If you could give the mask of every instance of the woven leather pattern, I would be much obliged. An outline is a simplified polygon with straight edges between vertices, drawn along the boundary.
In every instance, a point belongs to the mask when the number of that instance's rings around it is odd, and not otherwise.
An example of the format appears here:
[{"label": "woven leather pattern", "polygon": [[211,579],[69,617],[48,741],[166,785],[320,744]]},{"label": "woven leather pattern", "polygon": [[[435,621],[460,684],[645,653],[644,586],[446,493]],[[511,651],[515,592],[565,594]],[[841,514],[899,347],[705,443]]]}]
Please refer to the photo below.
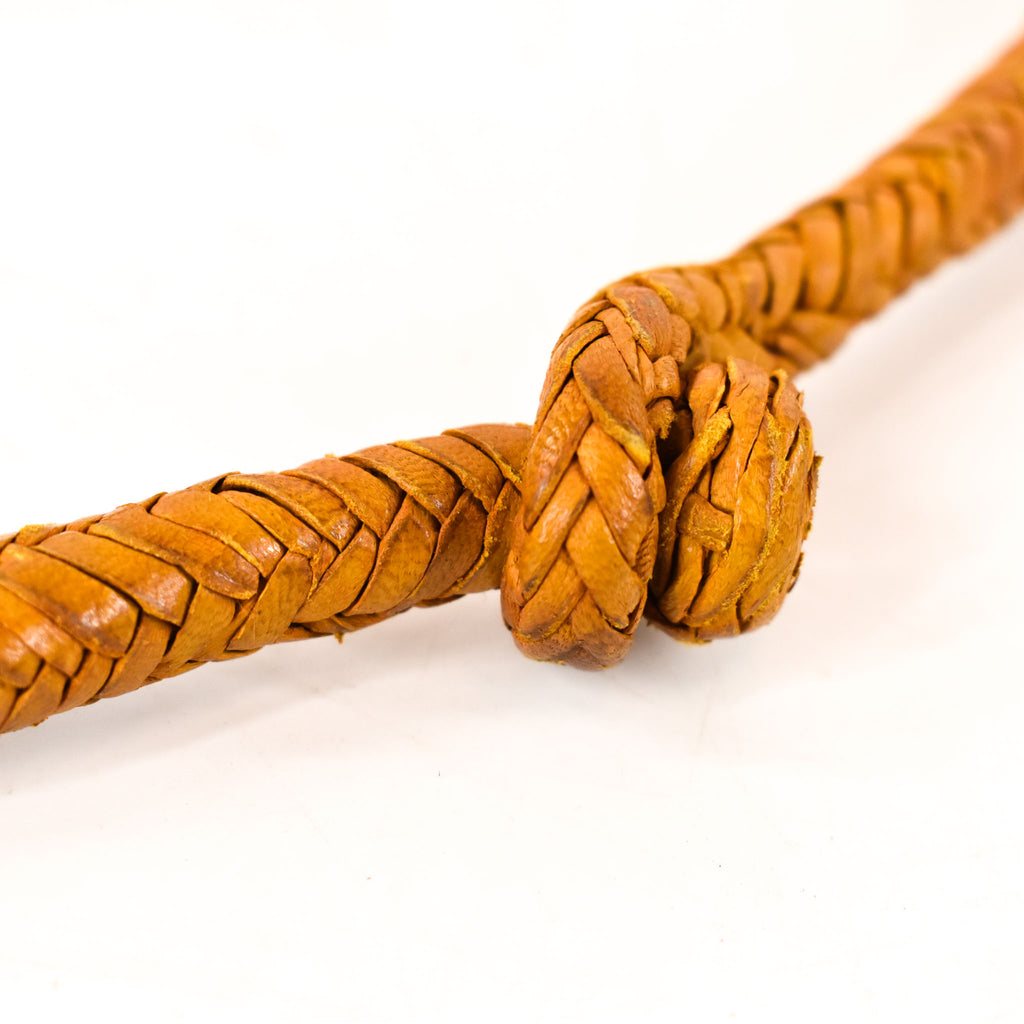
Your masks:
[{"label": "woven leather pattern", "polygon": [[[844,186],[760,235],[732,256],[708,267],[666,268],[632,276],[598,293],[570,322],[553,353],[523,474],[523,502],[503,583],[503,610],[519,646],[527,654],[588,667],[613,663],[625,655],[648,597],[658,524],[666,500],[658,441],[671,431],[676,369],[683,380],[699,364],[716,363],[715,379],[743,389],[757,377],[752,366],[765,371],[756,384],[758,399],[727,397],[719,427],[730,435],[718,465],[693,478],[693,492],[673,498],[671,517],[692,539],[677,545],[675,560],[666,547],[672,531],[663,524],[654,591],[658,618],[697,638],[729,635],[766,620],[768,605],[757,610],[747,588],[759,595],[781,556],[765,552],[763,523],[751,528],[752,509],[763,517],[771,501],[740,499],[735,473],[744,452],[755,462],[774,443],[758,434],[771,374],[782,388],[785,376],[829,356],[856,323],[871,315],[947,257],[971,248],[1013,215],[1024,201],[1024,47],[1022,41],[943,110]],[[782,529],[797,532],[775,542],[791,552],[807,530],[816,464],[805,456],[809,430],[780,479],[775,468],[767,477],[802,498],[803,510],[786,516]],[[627,514],[595,476],[594,452],[631,474]],[[771,430],[791,434],[791,399],[770,399],[788,410]],[[666,566],[680,563],[682,584],[665,584]],[[710,545],[699,542],[715,524],[720,539]],[[739,373],[724,366],[730,360],[750,365]],[[696,516],[704,525],[690,533]]]},{"label": "woven leather pattern", "polygon": [[208,661],[242,656],[272,642],[350,632],[417,604],[429,604],[497,586],[519,497],[516,482],[528,438],[527,427],[482,426],[412,442],[370,448],[343,458],[326,457],[281,474],[228,475],[64,526],[30,527],[0,541],[0,718],[6,731],[34,724],[53,713],[126,692]]},{"label": "woven leather pattern", "polygon": [[519,646],[529,655],[595,668],[623,658],[642,614],[684,639],[700,641],[738,633],[770,620],[797,577],[818,475],[811,432],[790,376],[832,353],[849,331],[950,255],[966,251],[1007,220],[1024,202],[1024,41],[946,108],[853,180],[712,266],[659,269],[615,282],[578,311],[554,349],[534,427],[489,425],[322,459],[280,474],[231,474],[67,525],[31,526],[0,539],[0,732],[36,724],[53,713],[118,694],[209,661],[241,656],[277,641],[346,633],[416,605],[435,603],[502,584],[502,612]]}]

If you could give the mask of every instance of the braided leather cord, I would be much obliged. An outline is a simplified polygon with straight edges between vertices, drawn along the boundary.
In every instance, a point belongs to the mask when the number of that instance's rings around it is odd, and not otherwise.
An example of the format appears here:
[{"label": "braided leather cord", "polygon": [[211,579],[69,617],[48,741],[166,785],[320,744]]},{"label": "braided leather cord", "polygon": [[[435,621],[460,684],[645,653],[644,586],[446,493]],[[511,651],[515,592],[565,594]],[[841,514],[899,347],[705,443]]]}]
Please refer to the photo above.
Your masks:
[{"label": "braided leather cord", "polygon": [[389,617],[415,604],[430,604],[497,586],[507,552],[510,519],[518,505],[517,475],[530,434],[524,426],[480,426],[417,441],[373,447],[343,458],[324,457],[282,474],[230,474],[63,526],[29,527],[0,541],[0,721],[5,732],[37,723],[51,714],[131,690],[204,663],[246,655],[271,642],[346,633]]},{"label": "braided leather cord", "polygon": [[[693,639],[732,635],[766,620],[799,569],[798,544],[809,523],[815,476],[807,427],[794,448],[794,431],[782,421],[761,424],[776,385],[832,353],[855,324],[869,316],[950,255],[967,251],[1012,216],[1024,201],[1024,40],[941,111],[846,185],[755,238],[731,257],[709,266],[662,269],[629,277],[606,288],[580,309],[555,345],[523,474],[523,501],[503,582],[503,612],[520,648],[529,655],[583,666],[608,665],[624,657],[651,590],[655,618]],[[706,458],[698,474],[677,473],[666,495],[657,441],[674,430],[688,443],[722,455]],[[671,401],[694,384],[688,371],[707,362],[720,364],[714,378],[729,391],[710,399],[706,389],[684,401],[683,415],[674,419]],[[772,545],[771,527],[783,514],[771,487],[789,492],[788,535]],[[771,464],[745,484],[741,468],[766,457]],[[622,474],[613,487],[594,468],[614,462]],[[661,515],[659,568],[649,589]],[[768,606],[762,593],[766,569],[771,576]],[[704,524],[694,532],[686,524],[696,515]],[[709,415],[723,401],[730,409],[721,416]],[[790,502],[800,491],[803,500],[793,515]],[[792,571],[788,584],[776,578],[788,566]]]},{"label": "braided leather cord", "polygon": [[0,539],[0,732],[36,724],[51,714],[130,690],[208,661],[242,656],[272,642],[348,632],[412,607],[502,585],[503,613],[519,645],[531,655],[596,668],[624,656],[643,610],[663,627],[689,640],[731,635],[770,620],[795,580],[813,503],[817,462],[791,374],[832,353],[848,331],[950,255],[967,250],[1004,222],[1024,203],[1024,46],[1023,41],[940,113],[849,183],[711,266],[662,269],[624,279],[604,290],[578,311],[554,350],[534,427],[480,426],[315,461],[283,474],[228,475],[64,526],[31,526]]}]

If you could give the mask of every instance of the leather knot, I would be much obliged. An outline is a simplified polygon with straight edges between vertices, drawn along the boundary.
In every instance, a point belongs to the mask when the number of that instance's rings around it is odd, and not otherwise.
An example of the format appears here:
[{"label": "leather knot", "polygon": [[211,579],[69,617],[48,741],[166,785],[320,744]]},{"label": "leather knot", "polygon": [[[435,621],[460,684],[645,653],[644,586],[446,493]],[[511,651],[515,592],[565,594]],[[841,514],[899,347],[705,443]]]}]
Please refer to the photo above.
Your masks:
[{"label": "leather knot", "polygon": [[[786,371],[735,358],[691,367],[709,336],[720,339],[731,315],[722,288],[697,271],[668,271],[613,285],[580,310],[554,350],[523,470],[521,510],[514,522],[502,587],[502,612],[519,648],[531,658],[569,663],[581,668],[604,668],[624,658],[645,607],[653,619],[679,638],[697,641],[735,634],[770,620],[796,578],[802,543],[810,527],[816,472],[810,428]],[[761,362],[770,366],[774,360],[762,350]]]}]

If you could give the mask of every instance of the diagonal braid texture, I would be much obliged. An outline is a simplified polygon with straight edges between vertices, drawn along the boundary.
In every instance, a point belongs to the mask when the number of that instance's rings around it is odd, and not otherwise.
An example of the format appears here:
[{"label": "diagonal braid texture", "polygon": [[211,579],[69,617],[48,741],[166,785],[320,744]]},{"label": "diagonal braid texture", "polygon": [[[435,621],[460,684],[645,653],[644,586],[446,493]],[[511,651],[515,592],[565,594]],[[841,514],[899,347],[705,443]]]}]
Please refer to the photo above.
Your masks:
[{"label": "diagonal braid texture", "polygon": [[484,425],[323,459],[280,474],[232,474],[62,526],[30,526],[0,539],[0,732],[34,725],[54,713],[129,691],[200,664],[248,654],[271,642],[351,632],[407,609],[502,585],[502,614],[526,654],[595,669],[622,659],[642,615],[681,639],[701,641],[739,633],[769,621],[796,579],[813,506],[818,462],[792,374],[832,353],[851,329],[949,256],[968,250],[1005,222],[1024,204],[1024,40],[938,114],[854,179],[714,265],[654,270],[616,282],[579,309],[553,351],[534,427]]},{"label": "diagonal braid texture", "polygon": [[418,604],[430,604],[497,586],[508,545],[510,519],[519,505],[518,472],[529,437],[526,427],[480,426],[416,441],[370,448],[343,458],[326,457],[281,474],[228,475],[63,526],[29,527],[0,541],[0,721],[4,732],[37,723],[51,714],[128,691],[207,662],[246,655],[271,642],[349,633]]},{"label": "diagonal braid texture", "polygon": [[[702,267],[666,268],[633,276],[607,287],[579,310],[555,346],[524,467],[522,504],[502,585],[504,615],[520,649],[530,656],[592,667],[613,664],[625,655],[648,598],[655,563],[656,618],[694,639],[730,635],[765,621],[798,569],[798,553],[789,559],[808,526],[816,473],[807,428],[795,430],[787,376],[831,354],[855,324],[874,313],[945,258],[973,247],[1024,204],[1024,41],[940,112],[843,187],[760,235],[727,259]],[[707,444],[703,391],[727,384],[724,412],[714,423],[724,445],[717,470],[707,463],[684,495],[678,477],[668,515],[685,537],[674,544],[670,523],[662,522],[659,551],[657,518],[667,506],[658,440],[671,432],[683,377],[703,363],[719,364],[701,383],[690,440]],[[776,495],[751,494],[764,471],[740,483],[740,464],[763,462],[770,450],[778,465],[769,474],[775,487],[801,497],[802,512],[770,512]],[[772,524],[783,523],[797,535],[772,540]],[[670,586],[664,582],[667,566],[677,565],[681,574]],[[777,581],[782,560],[792,567],[789,583]],[[782,455],[786,436],[801,438],[793,453]]]}]

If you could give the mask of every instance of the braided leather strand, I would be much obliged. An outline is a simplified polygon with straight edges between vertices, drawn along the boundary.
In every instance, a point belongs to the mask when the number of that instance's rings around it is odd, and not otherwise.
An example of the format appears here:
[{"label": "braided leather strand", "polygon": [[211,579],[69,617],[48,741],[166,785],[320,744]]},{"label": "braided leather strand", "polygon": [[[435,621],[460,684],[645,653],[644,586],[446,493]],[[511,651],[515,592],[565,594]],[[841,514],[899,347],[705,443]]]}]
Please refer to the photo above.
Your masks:
[{"label": "braided leather strand", "polygon": [[35,724],[52,715],[212,661],[242,656],[275,641],[348,633],[406,609],[502,585],[502,611],[518,645],[529,655],[595,669],[624,657],[642,614],[679,638],[700,641],[739,633],[769,621],[796,580],[814,501],[818,462],[792,374],[831,354],[851,329],[945,259],[977,244],[1024,205],[1024,40],[938,114],[848,183],[713,265],[658,269],[613,283],[577,312],[553,351],[534,427],[489,425],[322,459],[280,474],[232,474],[62,526],[31,526],[0,539],[0,733]]},{"label": "braided leather strand", "polygon": [[[579,310],[554,349],[524,470],[523,500],[503,581],[503,611],[519,647],[530,656],[590,667],[612,664],[624,657],[648,597],[655,561],[661,567],[653,589],[657,619],[691,640],[732,634],[768,620],[799,569],[799,546],[809,526],[816,476],[808,423],[796,413],[787,376],[832,354],[855,324],[868,317],[947,257],[971,248],[1014,214],[1024,202],[1024,42],[1019,44],[935,116],[846,185],[760,235],[728,259],[703,267],[666,268],[629,277],[607,288]],[[688,443],[707,447],[706,427],[714,420],[722,448],[706,461],[700,473],[676,477],[669,517],[686,537],[675,546],[672,526],[663,521],[658,559],[652,559],[654,520],[666,505],[657,438],[666,438],[680,408],[693,410]],[[691,371],[710,362],[723,413],[717,420],[702,413],[712,378]],[[679,568],[677,585],[665,584],[667,565]],[[736,471],[743,461],[754,469],[743,482]]]},{"label": "braided leather strand", "polygon": [[36,724],[53,713],[123,693],[206,662],[242,656],[272,642],[348,633],[415,605],[442,602],[462,594],[496,587],[507,552],[510,519],[518,506],[518,471],[529,436],[526,427],[478,426],[419,441],[370,448],[344,458],[325,457],[283,474],[228,475],[64,526],[32,527],[0,540],[0,732]]}]

